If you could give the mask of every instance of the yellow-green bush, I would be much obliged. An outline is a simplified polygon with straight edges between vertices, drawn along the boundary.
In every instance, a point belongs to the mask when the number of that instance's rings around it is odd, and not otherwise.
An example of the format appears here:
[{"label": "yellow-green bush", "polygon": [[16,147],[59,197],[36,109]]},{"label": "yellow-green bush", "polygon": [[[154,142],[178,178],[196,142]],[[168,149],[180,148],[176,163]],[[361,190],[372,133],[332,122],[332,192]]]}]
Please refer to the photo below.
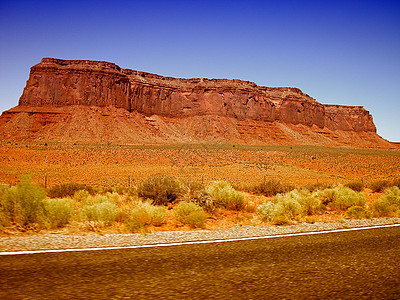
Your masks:
[{"label": "yellow-green bush", "polygon": [[146,203],[142,206],[134,209],[132,211],[129,219],[135,222],[137,222],[143,226],[149,225],[160,226],[164,223],[165,223],[167,214],[167,207],[163,206],[155,206],[148,203]]},{"label": "yellow-green bush", "polygon": [[214,213],[216,210],[218,206],[213,197],[206,192],[205,190],[201,190],[194,194],[195,195],[191,198],[190,198],[189,202],[192,202],[200,206],[206,211],[210,213]]},{"label": "yellow-green bush", "polygon": [[110,225],[116,218],[118,214],[118,208],[115,202],[110,198],[105,195],[97,195],[93,198],[88,198],[88,202],[86,202],[82,208],[81,213],[86,220],[91,221],[99,222],[105,225]]},{"label": "yellow-green bush", "polygon": [[90,193],[86,190],[78,190],[80,191],[76,191],[73,196],[73,199],[78,202],[87,202],[87,200],[90,196]]},{"label": "yellow-green bush", "polygon": [[369,187],[371,188],[373,192],[377,192],[378,193],[382,192],[387,188],[390,186],[390,182],[386,180],[378,180],[380,181],[376,181],[372,183],[371,183]]},{"label": "yellow-green bush", "polygon": [[375,216],[379,216],[386,217],[398,215],[400,216],[400,189],[396,186],[394,186],[391,188],[386,189],[384,194],[380,197],[378,199],[374,204],[373,208]]},{"label": "yellow-green bush", "polygon": [[67,224],[71,220],[74,215],[75,211],[74,204],[73,200],[66,198],[57,198],[53,199],[43,199],[44,209],[44,223],[47,227],[54,228],[61,227]]},{"label": "yellow-green bush", "polygon": [[352,206],[364,206],[366,202],[365,195],[361,192],[357,192],[353,190],[348,187],[341,186],[331,189],[327,189],[319,191],[315,194],[321,201],[325,205],[327,205],[333,209],[343,211],[347,209]]},{"label": "yellow-green bush", "polygon": [[139,185],[137,190],[138,196],[144,199],[148,199],[152,200],[154,205],[166,205],[172,202],[184,194],[184,190],[181,183],[173,177],[164,175],[156,175],[147,178]]},{"label": "yellow-green bush", "polygon": [[192,202],[180,202],[174,209],[175,218],[179,221],[185,224],[187,224],[193,227],[197,227],[201,228],[204,227],[205,220],[209,217],[208,216],[204,211],[203,208],[196,204]]},{"label": "yellow-green bush", "polygon": [[316,197],[311,194],[308,190],[304,189],[298,190],[297,189],[292,191],[287,194],[288,197],[292,197],[294,199],[300,204],[302,208],[302,212],[300,212],[304,215],[313,215],[319,213],[322,209],[321,204],[322,204],[320,200]]},{"label": "yellow-green bush", "polygon": [[352,206],[348,208],[346,212],[346,217],[354,219],[369,218],[371,217],[371,212],[364,208],[365,207],[357,206]]},{"label": "yellow-green bush", "polygon": [[216,205],[217,206],[232,210],[241,210],[245,208],[246,204],[244,197],[242,193],[236,190],[228,183],[224,181],[216,181],[209,185],[205,188],[205,192],[213,198]]},{"label": "yellow-green bush", "polygon": [[265,221],[277,221],[285,219],[289,220],[299,215],[312,215],[320,212],[322,209],[320,200],[312,195],[309,191],[305,189],[299,190],[295,189],[285,194],[278,194],[274,197],[273,201],[268,201],[262,204],[258,208],[258,212]]},{"label": "yellow-green bush", "polygon": [[39,223],[43,215],[43,211],[44,209],[42,200],[46,197],[46,191],[42,188],[38,187],[32,183],[32,176],[24,176],[16,186],[6,189],[0,199],[0,209],[6,217],[7,221],[14,222],[22,226],[27,226],[35,223]]},{"label": "yellow-green bush", "polygon": [[350,182],[344,185],[347,187],[357,192],[361,192],[363,190],[364,186],[362,182],[360,181],[354,181]]},{"label": "yellow-green bush", "polygon": [[277,215],[276,205],[272,201],[268,201],[263,203],[258,207],[258,212],[263,219],[263,220],[268,221],[272,221]]},{"label": "yellow-green bush", "polygon": [[71,197],[73,196],[75,192],[82,190],[85,190],[89,192],[92,196],[95,192],[93,188],[84,184],[74,183],[65,183],[63,184],[56,185],[48,189],[48,193],[49,197],[54,198],[61,198],[70,196]]},{"label": "yellow-green bush", "polygon": [[301,205],[298,200],[298,197],[297,190],[284,194],[277,194],[274,199],[276,206],[277,217],[278,216],[285,216],[289,218],[293,218],[293,217],[301,214],[303,210]]},{"label": "yellow-green bush", "polygon": [[272,179],[273,180],[264,181],[257,185],[249,189],[255,193],[264,195],[268,197],[274,196],[280,193],[285,193],[290,191],[294,189],[294,187],[290,185],[282,183],[280,181]]}]

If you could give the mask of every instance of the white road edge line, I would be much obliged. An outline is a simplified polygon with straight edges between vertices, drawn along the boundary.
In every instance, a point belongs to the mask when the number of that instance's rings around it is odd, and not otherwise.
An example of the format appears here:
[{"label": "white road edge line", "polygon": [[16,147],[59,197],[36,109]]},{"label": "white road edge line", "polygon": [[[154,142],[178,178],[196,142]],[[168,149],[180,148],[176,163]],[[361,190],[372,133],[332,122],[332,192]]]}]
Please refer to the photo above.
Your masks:
[{"label": "white road edge line", "polygon": [[257,240],[299,236],[313,235],[343,232],[365,230],[382,228],[395,227],[399,227],[400,224],[391,224],[387,225],[381,225],[364,227],[360,227],[340,229],[319,231],[309,232],[303,232],[286,234],[282,234],[266,236],[247,237],[239,238],[220,239],[212,240],[189,241],[185,242],[162,243],[158,244],[150,244],[131,246],[109,247],[90,248],[66,249],[40,250],[24,251],[4,252],[0,252],[0,256],[22,255],[33,254],[53,253],[76,252],[101,251],[104,250],[115,250],[134,249],[147,248],[166,247],[186,245],[204,244],[219,243],[240,241]]}]

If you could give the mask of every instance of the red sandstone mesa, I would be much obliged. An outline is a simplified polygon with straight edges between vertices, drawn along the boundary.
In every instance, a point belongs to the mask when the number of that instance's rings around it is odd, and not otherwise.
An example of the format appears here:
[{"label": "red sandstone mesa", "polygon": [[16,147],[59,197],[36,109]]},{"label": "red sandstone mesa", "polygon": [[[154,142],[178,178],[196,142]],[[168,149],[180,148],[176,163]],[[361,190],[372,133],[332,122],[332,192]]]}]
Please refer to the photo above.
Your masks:
[{"label": "red sandstone mesa", "polygon": [[[339,145],[352,145],[356,142],[362,146],[385,145],[390,144],[378,136],[371,115],[363,107],[355,106],[323,105],[297,88],[283,87],[277,88],[258,86],[253,82],[238,80],[194,78],[190,79],[171,78],[148,73],[121,68],[113,63],[96,61],[43,58],[40,63],[32,67],[29,78],[18,106],[4,113],[0,119],[0,135],[5,139],[25,139],[114,141],[138,143],[192,142],[213,141],[240,143],[285,143]],[[80,112],[83,119],[76,118]]]}]

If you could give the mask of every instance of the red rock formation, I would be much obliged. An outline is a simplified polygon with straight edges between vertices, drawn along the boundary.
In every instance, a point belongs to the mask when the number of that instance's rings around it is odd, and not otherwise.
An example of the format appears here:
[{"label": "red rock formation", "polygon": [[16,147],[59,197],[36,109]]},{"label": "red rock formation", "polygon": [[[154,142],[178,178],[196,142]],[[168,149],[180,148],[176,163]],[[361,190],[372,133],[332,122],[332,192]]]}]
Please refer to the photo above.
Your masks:
[{"label": "red rock formation", "polygon": [[43,106],[47,105],[56,106],[79,105],[113,106],[139,112],[148,116],[153,115],[172,117],[184,117],[202,115],[213,115],[231,117],[241,120],[247,119],[272,122],[277,121],[290,124],[301,124],[309,126],[315,125],[321,128],[326,127],[331,130],[368,131],[376,131],[371,115],[363,107],[334,106],[321,104],[297,88],[275,88],[258,86],[253,82],[237,80],[195,78],[189,79],[179,79],[126,69],[122,69],[113,63],[82,60],[64,60],[49,58],[44,58],[40,63],[32,67],[29,79],[19,102],[20,105]]},{"label": "red rock formation", "polygon": [[23,140],[107,142],[130,143],[203,143],[282,144],[308,144],[332,146],[381,147],[389,148],[394,146],[377,135],[371,114],[362,107],[331,105],[323,105],[298,89],[289,87],[275,88],[258,86],[250,81],[199,78],[185,79],[166,77],[138,71],[123,69],[112,63],[104,62],[44,58],[40,63],[32,67],[30,75],[18,106],[4,112],[0,118],[0,140]]}]

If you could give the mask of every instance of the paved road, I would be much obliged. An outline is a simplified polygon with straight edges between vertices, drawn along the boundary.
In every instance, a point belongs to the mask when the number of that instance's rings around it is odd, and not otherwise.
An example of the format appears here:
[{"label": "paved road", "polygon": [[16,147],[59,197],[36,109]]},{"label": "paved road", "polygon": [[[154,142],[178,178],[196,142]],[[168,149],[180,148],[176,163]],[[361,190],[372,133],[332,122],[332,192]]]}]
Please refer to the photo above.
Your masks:
[{"label": "paved road", "polygon": [[119,299],[123,298],[144,299],[178,299],[182,298],[199,299],[335,299],[400,299],[400,227],[357,231],[248,241],[123,250],[111,250],[87,252],[52,253],[29,255],[5,256],[0,257],[0,299]]}]

